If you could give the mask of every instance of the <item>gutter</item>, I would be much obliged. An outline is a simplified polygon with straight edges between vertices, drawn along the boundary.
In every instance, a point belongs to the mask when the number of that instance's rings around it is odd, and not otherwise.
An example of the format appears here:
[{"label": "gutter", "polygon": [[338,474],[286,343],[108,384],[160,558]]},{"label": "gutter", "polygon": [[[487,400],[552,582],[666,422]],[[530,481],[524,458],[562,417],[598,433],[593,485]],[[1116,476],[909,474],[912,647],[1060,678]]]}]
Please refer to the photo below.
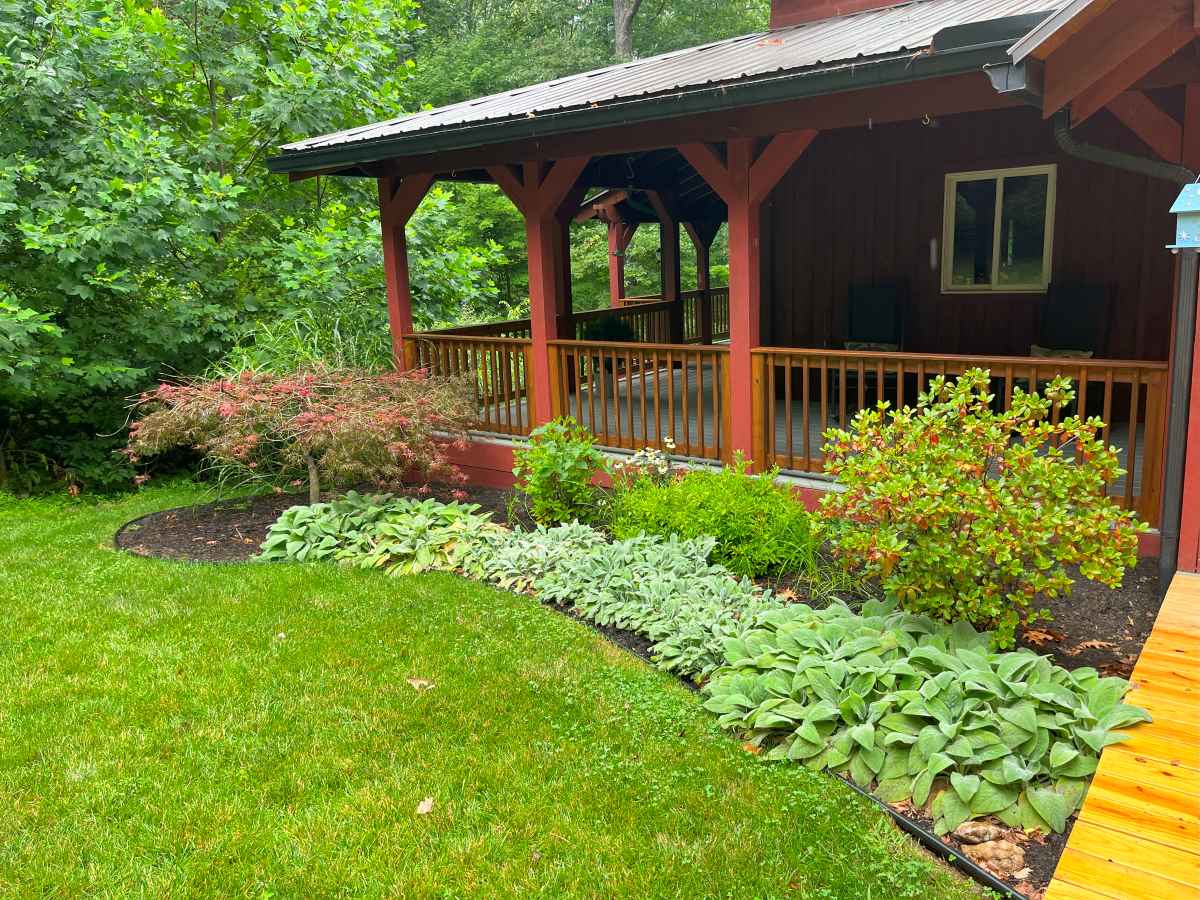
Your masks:
[{"label": "gutter", "polygon": [[[549,137],[572,132],[662,120],[755,105],[820,96],[853,90],[894,85],[953,75],[977,73],[983,67],[1008,62],[1009,39],[964,48],[911,54],[849,64],[834,69],[811,72],[791,72],[747,82],[729,83],[608,103],[594,107],[550,112],[505,120],[474,123],[347,144],[294,151],[268,158],[265,163],[272,173],[291,173],[358,165],[401,157],[477,148],[488,144]],[[341,174],[353,175],[364,173],[349,171]]]}]

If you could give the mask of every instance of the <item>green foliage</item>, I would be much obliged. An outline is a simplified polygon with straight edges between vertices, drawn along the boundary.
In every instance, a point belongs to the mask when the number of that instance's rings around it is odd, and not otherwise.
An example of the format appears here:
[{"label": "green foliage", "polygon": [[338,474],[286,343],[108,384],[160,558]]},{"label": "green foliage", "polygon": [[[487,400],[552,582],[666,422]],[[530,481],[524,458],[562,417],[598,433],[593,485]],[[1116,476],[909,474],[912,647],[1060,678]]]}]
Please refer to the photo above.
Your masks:
[{"label": "green foliage", "polygon": [[746,475],[746,463],[739,458],[733,466],[720,471],[695,470],[665,484],[650,478],[638,478],[614,491],[611,528],[617,538],[628,538],[641,533],[695,538],[707,534],[715,539],[713,560],[739,575],[756,577],[772,572],[804,572],[813,570],[821,540],[810,513],[793,498],[789,489],[775,483],[777,470],[758,475]]},{"label": "green foliage", "polygon": [[745,733],[768,759],[787,759],[844,773],[888,802],[910,800],[918,807],[929,805],[939,834],[947,832],[969,818],[990,815],[1031,830],[1059,831],[1079,805],[1102,748],[1125,738],[1115,730],[1150,718],[1144,711],[1120,702],[1130,685],[1120,678],[1100,678],[1092,668],[1069,672],[1028,651],[988,653],[988,637],[962,622],[951,627],[897,610],[896,603],[871,602],[859,617],[839,603],[819,611],[799,604],[765,612],[724,646],[725,664],[705,687],[707,708],[718,714],[722,725]]},{"label": "green foliage", "polygon": [[604,464],[604,457],[594,446],[595,436],[570,416],[555,420],[534,430],[527,445],[514,450],[515,465],[512,473],[517,477],[517,486],[527,499],[532,516],[540,524],[556,524],[574,521],[589,522],[596,516],[596,489],[591,481]]},{"label": "green foliage", "polygon": [[397,498],[389,494],[364,496],[352,491],[343,498],[330,503],[291,507],[272,525],[263,544],[260,559],[305,561],[336,560],[362,568],[381,569],[392,575],[457,570],[462,564],[471,540],[498,530],[488,514],[478,514],[478,505],[446,504],[430,499]]},{"label": "green foliage", "polygon": [[970,370],[953,384],[938,376],[914,409],[860,411],[849,431],[829,430],[826,468],[847,490],[826,495],[822,504],[836,549],[847,564],[882,578],[885,589],[909,609],[949,621],[961,620],[994,630],[999,646],[1011,644],[1017,624],[1040,616],[1031,606],[1038,593],[1053,597],[1070,592],[1072,581],[1067,566],[1077,566],[1084,577],[1118,587],[1125,568],[1136,563],[1137,534],[1146,527],[1103,494],[1103,486],[1121,475],[1115,451],[1096,438],[1103,425],[1098,418],[1065,417],[1055,425],[1050,418],[1052,404],[1062,408],[1074,398],[1067,379],[1054,379],[1041,396],[1015,389],[1010,412],[994,412],[987,370]]}]

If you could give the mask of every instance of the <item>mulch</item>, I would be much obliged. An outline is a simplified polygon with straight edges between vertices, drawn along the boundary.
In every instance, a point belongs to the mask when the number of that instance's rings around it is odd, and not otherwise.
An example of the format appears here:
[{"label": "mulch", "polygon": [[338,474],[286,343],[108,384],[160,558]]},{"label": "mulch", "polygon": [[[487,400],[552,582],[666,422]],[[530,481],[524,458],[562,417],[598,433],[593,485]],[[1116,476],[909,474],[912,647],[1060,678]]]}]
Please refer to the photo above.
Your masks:
[{"label": "mulch", "polygon": [[[1091,665],[1103,674],[1128,677],[1155,620],[1161,599],[1156,559],[1144,559],[1126,574],[1122,586],[1115,590],[1079,578],[1071,595],[1041,602],[1053,615],[1053,619],[1024,628],[1017,643],[1049,657],[1068,670]],[[246,561],[256,555],[270,525],[289,507],[308,503],[306,494],[270,494],[154,513],[126,525],[116,534],[115,546],[138,555],[196,562],[221,563]],[[1064,834],[1030,837],[1014,835],[1023,845],[1028,872],[1020,883],[1008,878],[1008,883],[1022,893],[1039,898],[1048,883],[1069,836],[1070,822]],[[493,513],[495,521],[505,522],[510,514],[511,491],[469,486],[466,501]],[[615,628],[598,627],[569,610],[552,607],[589,625],[615,644],[649,661],[651,642],[640,635]],[[401,495],[451,500],[451,487],[435,486],[423,493],[416,489],[391,491]],[[924,827],[931,826],[920,811],[908,809],[899,812]],[[801,587],[785,578],[775,580],[774,588]],[[957,850],[957,841],[945,837],[946,845]],[[799,602],[806,600],[801,590],[796,591]]]},{"label": "mulch", "polygon": [[[257,555],[271,525],[290,507],[309,503],[307,494],[288,494],[284,493],[216,501],[212,503],[157,512],[128,523],[117,532],[115,543],[118,548],[142,556],[194,562],[223,563],[244,562]],[[480,505],[482,512],[492,512],[495,521],[505,522],[509,492],[488,488],[472,487],[467,489],[468,499],[462,502]],[[416,487],[389,491],[395,495],[451,501],[454,488],[434,484],[426,494]],[[361,493],[379,493],[376,489],[362,488]],[[324,501],[333,500],[334,494],[322,495]]]}]

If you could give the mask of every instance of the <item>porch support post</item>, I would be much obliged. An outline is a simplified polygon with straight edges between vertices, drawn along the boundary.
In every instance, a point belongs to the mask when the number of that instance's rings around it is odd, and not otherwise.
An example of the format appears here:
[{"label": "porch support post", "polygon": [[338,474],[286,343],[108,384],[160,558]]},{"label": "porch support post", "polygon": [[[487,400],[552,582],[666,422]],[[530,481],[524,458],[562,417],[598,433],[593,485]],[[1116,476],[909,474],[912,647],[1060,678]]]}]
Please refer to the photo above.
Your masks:
[{"label": "porch support post", "polygon": [[621,240],[625,225],[618,220],[610,220],[607,224],[609,257],[608,262],[610,297],[610,307],[615,308],[620,307],[620,300],[624,297],[625,289],[624,249]]},{"label": "porch support post", "polygon": [[765,401],[762,385],[756,386],[752,351],[759,346],[761,323],[761,272],[760,229],[762,206],[773,188],[818,134],[814,130],[778,134],[756,156],[754,140],[745,138],[728,141],[724,160],[716,148],[705,143],[680,146],[680,152],[726,203],[728,212],[730,276],[729,288],[730,346],[729,359],[730,401],[728,413],[729,429],[727,454],[740,450],[760,469],[767,463],[763,420]]},{"label": "porch support post", "polygon": [[558,338],[559,313],[564,303],[562,268],[562,226],[561,213],[588,161],[586,157],[560,159],[548,168],[537,162],[526,162],[520,169],[504,165],[488,167],[489,174],[522,214],[525,220],[528,255],[531,337],[531,422],[537,425],[550,421],[554,416],[554,401],[559,389],[553,378],[549,342]]},{"label": "porch support post", "polygon": [[711,265],[710,260],[711,247],[721,223],[713,222],[685,222],[685,228],[695,247],[697,275],[697,289],[700,293],[700,334],[701,344],[712,345],[712,304],[710,292]]},{"label": "porch support post", "polygon": [[421,174],[403,178],[383,177],[378,179],[378,189],[386,289],[392,349],[393,365],[399,369],[408,369],[415,361],[406,358],[405,341],[414,331],[412,312],[412,297],[409,272],[405,226],[426,194],[433,180],[433,174]]},{"label": "porch support post", "polygon": [[683,321],[681,301],[681,273],[679,253],[680,226],[671,198],[659,191],[645,191],[646,195],[654,209],[659,221],[660,251],[660,286],[662,300],[675,302],[669,314],[669,343],[683,343]]}]

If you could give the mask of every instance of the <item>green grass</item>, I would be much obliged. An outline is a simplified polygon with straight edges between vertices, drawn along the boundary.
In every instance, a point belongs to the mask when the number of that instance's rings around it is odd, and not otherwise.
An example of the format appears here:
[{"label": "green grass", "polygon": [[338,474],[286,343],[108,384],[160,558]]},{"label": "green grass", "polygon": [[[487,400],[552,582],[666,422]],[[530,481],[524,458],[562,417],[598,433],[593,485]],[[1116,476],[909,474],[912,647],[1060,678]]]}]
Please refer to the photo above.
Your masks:
[{"label": "green grass", "polygon": [[[931,898],[975,896],[973,887],[923,855],[876,812],[833,780],[796,766],[763,766],[715,728],[696,695],[577,624],[529,600],[447,576],[396,579],[328,566],[263,565],[203,566],[140,559],[111,550],[110,536],[123,520],[199,498],[196,487],[168,486],[129,499],[96,505],[0,499],[0,894],[7,896],[563,896]],[[437,687],[417,693],[409,678],[433,680]],[[424,797],[435,800],[430,815],[415,814]]]}]

